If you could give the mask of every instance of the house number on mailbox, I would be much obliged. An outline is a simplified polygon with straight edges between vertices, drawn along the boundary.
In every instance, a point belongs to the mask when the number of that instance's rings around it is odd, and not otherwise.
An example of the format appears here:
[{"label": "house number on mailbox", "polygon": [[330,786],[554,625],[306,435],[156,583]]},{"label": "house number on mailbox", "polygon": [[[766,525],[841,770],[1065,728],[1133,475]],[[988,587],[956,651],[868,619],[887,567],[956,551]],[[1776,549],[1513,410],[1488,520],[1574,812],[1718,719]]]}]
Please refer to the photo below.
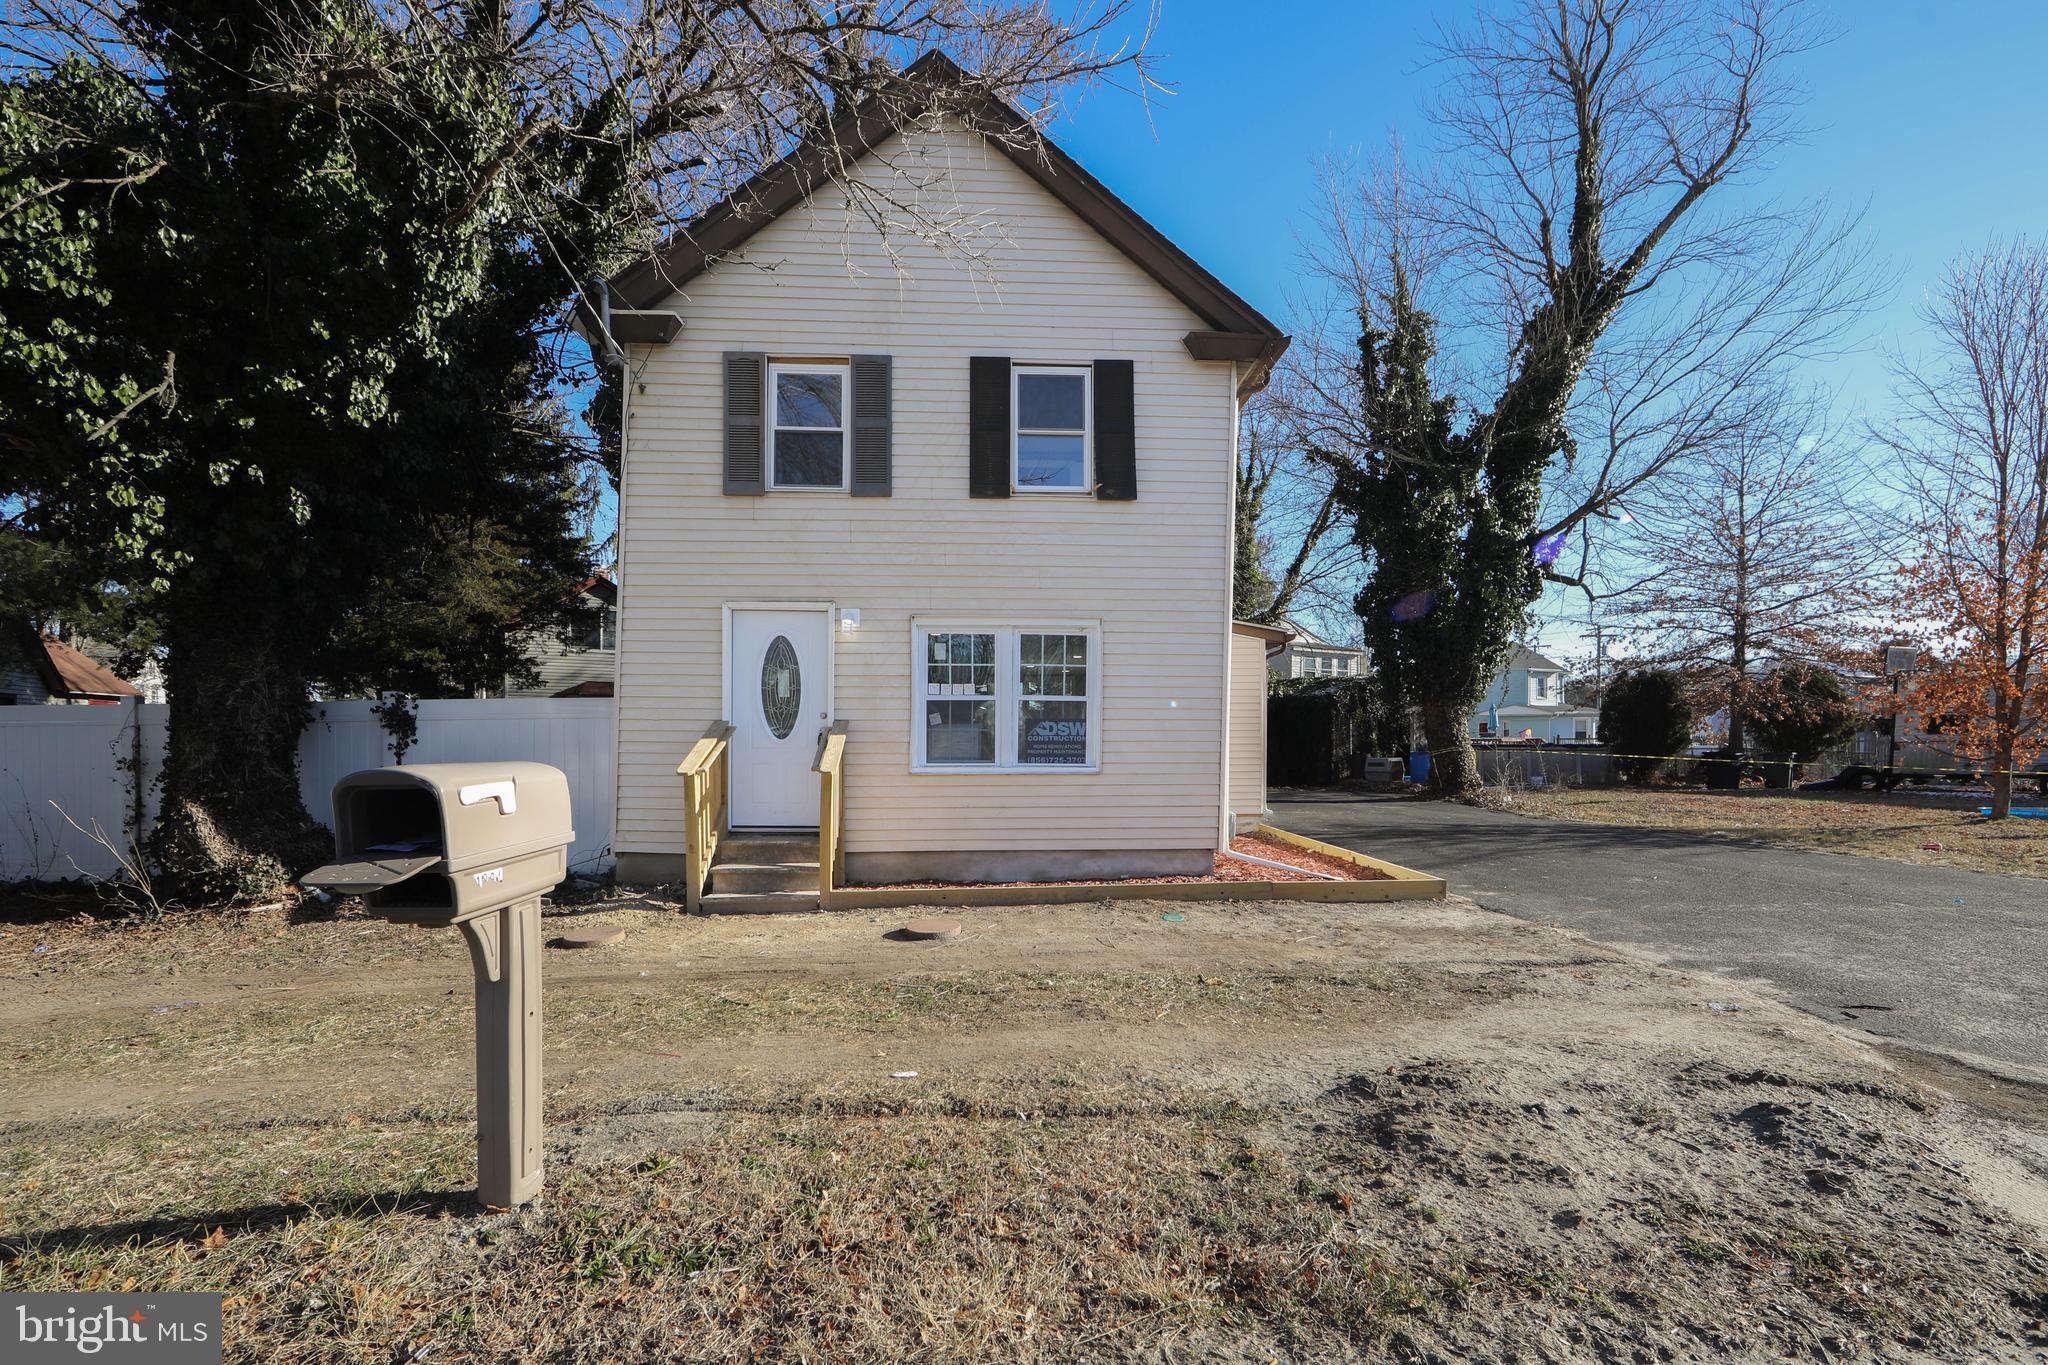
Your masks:
[{"label": "house number on mailbox", "polygon": [[473,874],[473,879],[476,885],[481,887],[494,882],[500,883],[504,881],[505,874],[504,869],[501,867]]}]

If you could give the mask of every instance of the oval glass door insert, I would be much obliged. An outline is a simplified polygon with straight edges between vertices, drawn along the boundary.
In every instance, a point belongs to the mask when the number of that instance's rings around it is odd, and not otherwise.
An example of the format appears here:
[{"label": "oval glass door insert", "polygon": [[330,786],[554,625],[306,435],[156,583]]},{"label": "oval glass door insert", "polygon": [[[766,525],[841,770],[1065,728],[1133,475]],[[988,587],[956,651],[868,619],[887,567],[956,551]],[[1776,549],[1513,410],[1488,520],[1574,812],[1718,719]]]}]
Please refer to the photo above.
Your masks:
[{"label": "oval glass door insert", "polygon": [[801,701],[801,679],[796,651],[786,636],[777,635],[768,645],[763,658],[761,688],[764,719],[775,739],[787,738],[793,729],[799,713]]}]

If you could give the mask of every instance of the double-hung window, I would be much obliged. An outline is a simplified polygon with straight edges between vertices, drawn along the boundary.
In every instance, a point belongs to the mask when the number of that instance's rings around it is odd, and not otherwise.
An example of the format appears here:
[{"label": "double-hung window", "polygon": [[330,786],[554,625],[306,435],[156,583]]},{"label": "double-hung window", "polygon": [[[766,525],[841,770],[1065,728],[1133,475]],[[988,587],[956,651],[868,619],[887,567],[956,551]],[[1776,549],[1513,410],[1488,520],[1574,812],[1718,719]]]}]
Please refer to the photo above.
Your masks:
[{"label": "double-hung window", "polygon": [[1018,492],[1088,492],[1093,488],[1090,416],[1091,367],[1016,365],[1012,369],[1013,395],[1012,485]]},{"label": "double-hung window", "polygon": [[1091,771],[1099,765],[1099,632],[1089,623],[1022,627],[921,623],[913,630],[913,767],[920,771]]},{"label": "double-hung window", "polygon": [[770,361],[768,379],[772,426],[769,449],[769,487],[773,489],[842,489],[846,487],[846,426],[849,364],[834,360],[813,361],[792,359]]}]

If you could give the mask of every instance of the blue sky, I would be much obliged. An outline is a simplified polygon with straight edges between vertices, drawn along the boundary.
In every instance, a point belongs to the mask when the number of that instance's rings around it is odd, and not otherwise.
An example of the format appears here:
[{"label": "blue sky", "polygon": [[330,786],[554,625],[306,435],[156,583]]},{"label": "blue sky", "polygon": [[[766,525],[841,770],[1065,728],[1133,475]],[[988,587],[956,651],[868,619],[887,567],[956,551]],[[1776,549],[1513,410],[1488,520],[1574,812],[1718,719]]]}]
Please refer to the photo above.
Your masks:
[{"label": "blue sky", "polygon": [[[1139,211],[1248,299],[1284,324],[1313,198],[1316,156],[1378,149],[1398,130],[1414,155],[1426,136],[1420,108],[1437,75],[1425,65],[1436,19],[1468,16],[1475,1],[1277,0],[1248,8],[1239,0],[1165,0],[1151,49],[1174,92],[1145,104],[1119,90],[1093,90],[1051,129],[1054,137]],[[2048,82],[2040,75],[2040,54],[2048,50],[2048,5],[2036,0],[1993,0],[1945,4],[1865,0],[1822,7],[1838,38],[1799,64],[1809,95],[1800,120],[1811,131],[1743,192],[1785,199],[1825,198],[1840,208],[1862,209],[1870,248],[1896,279],[1868,322],[1864,347],[1812,376],[1840,395],[1843,415],[1883,418],[1889,390],[1887,354],[1914,351],[1924,338],[1917,309],[1949,259],[1999,236],[2048,232]],[[1551,645],[1574,649],[1576,632],[1558,627],[1544,633]]]},{"label": "blue sky", "polygon": [[[1152,49],[1173,92],[1144,104],[1119,90],[1093,90],[1052,131],[1057,140],[1150,220],[1251,301],[1283,322],[1314,189],[1313,157],[1380,147],[1397,129],[1416,150],[1425,134],[1420,108],[1437,74],[1423,65],[1437,16],[1458,20],[1474,10],[1473,0],[1400,4],[1383,0],[1268,0],[1272,22],[1245,24],[1242,0],[1165,0]],[[1871,248],[1899,274],[1889,302],[1870,319],[1874,351],[1912,341],[1920,298],[1950,258],[1997,235],[2048,231],[2048,84],[2039,67],[2048,45],[2048,5],[2035,0],[1987,0],[1943,5],[1866,0],[1821,8],[1841,36],[1800,63],[1810,94],[1801,117],[1811,131],[1803,144],[1784,151],[1753,192],[1783,198],[1824,197],[1842,208],[1863,208]],[[1874,352],[1851,359],[1827,376],[1858,401],[1881,404],[1888,387],[1882,358]]]}]

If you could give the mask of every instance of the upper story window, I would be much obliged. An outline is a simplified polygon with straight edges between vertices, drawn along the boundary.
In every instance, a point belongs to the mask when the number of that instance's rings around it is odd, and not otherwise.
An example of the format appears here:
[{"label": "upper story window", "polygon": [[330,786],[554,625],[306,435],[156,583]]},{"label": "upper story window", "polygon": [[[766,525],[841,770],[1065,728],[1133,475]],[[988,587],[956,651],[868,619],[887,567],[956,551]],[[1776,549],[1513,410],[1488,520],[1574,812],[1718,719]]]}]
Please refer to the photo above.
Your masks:
[{"label": "upper story window", "polygon": [[1014,427],[1012,449],[1012,484],[1020,492],[1088,492],[1091,488],[1090,367],[1016,365],[1012,370]]},{"label": "upper story window", "polygon": [[1532,677],[1534,695],[1538,700],[1550,698],[1554,678],[1548,673],[1534,673]]},{"label": "upper story window", "polygon": [[771,361],[769,373],[772,425],[769,486],[775,489],[843,489],[846,485],[846,397],[849,386],[849,366],[842,361]]},{"label": "upper story window", "polygon": [[584,649],[612,650],[617,647],[617,606],[605,606],[597,620],[584,629],[578,642]]}]

